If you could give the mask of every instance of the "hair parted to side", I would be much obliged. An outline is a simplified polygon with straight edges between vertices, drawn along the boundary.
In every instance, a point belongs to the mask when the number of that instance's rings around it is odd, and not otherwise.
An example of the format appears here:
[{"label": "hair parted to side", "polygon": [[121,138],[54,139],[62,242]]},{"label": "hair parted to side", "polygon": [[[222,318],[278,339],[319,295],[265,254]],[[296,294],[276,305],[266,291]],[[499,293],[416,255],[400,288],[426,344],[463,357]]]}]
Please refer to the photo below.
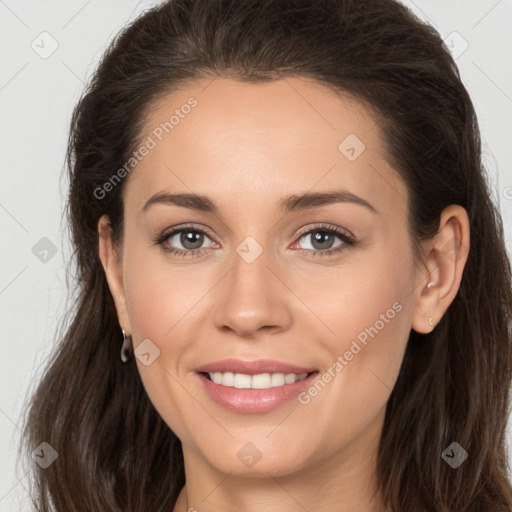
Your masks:
[{"label": "hair parted to side", "polygon": [[[481,141],[475,111],[452,58],[444,49],[439,34],[394,0],[170,0],[143,13],[115,37],[73,113],[67,155],[70,184],[68,207],[79,295],[69,323],[27,408],[22,450],[28,454],[44,441],[50,444],[60,456],[45,470],[32,462],[31,498],[37,511],[170,512],[185,481],[181,443],[152,406],[142,384],[133,357],[126,365],[120,361],[121,330],[98,253],[98,219],[108,213],[117,246],[123,243],[123,180],[100,200],[93,194],[124,164],[135,149],[149,104],[179,87],[201,78],[220,76],[248,82],[270,81],[294,76],[308,78],[360,100],[374,113],[392,161],[408,187],[411,243],[416,248],[436,233],[442,209],[454,203],[466,208],[470,221],[471,247],[458,294],[434,331],[426,336],[412,331],[398,379],[388,402],[376,469],[383,502],[397,512],[503,512],[512,510],[512,494],[505,442],[512,372],[512,300],[510,263],[506,254],[501,217],[491,198],[481,161]],[[442,451],[455,440],[470,454],[468,460],[454,471],[441,457]]]}]

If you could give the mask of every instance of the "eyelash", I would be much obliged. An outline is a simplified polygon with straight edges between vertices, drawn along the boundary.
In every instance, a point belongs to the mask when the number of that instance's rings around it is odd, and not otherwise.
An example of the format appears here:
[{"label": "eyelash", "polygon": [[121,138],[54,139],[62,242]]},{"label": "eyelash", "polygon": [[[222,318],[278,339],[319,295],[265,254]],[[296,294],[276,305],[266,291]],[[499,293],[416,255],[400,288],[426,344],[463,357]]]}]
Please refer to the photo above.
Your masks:
[{"label": "eyelash", "polygon": [[[321,232],[338,236],[344,243],[332,249],[323,250],[325,251],[306,249],[297,250],[300,254],[307,253],[313,253],[313,257],[320,256],[329,256],[335,253],[340,253],[349,247],[356,245],[357,241],[345,231],[333,225],[325,225],[321,224],[315,226],[300,234],[297,241],[301,240],[305,235],[309,235],[313,232]],[[208,250],[208,248],[204,248],[185,250],[172,247],[170,248],[164,245],[167,240],[176,234],[182,232],[193,232],[203,234],[210,238],[208,232],[192,224],[187,224],[174,228],[168,232],[164,232],[153,241],[155,245],[160,245],[162,249],[167,253],[181,257],[198,257]]]}]

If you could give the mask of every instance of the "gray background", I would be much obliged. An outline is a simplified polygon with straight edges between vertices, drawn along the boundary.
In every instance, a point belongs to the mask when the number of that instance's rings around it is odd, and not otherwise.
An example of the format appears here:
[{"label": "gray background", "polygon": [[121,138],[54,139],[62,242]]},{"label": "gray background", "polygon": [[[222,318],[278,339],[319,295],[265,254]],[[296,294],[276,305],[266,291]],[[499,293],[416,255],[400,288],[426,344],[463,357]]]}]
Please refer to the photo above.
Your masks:
[{"label": "gray background", "polygon": [[[30,511],[26,495],[27,476],[23,467],[16,466],[22,407],[39,377],[54,343],[57,322],[65,313],[67,296],[65,263],[70,253],[61,219],[66,191],[66,180],[60,178],[63,167],[68,125],[73,106],[107,44],[118,30],[142,11],[160,2],[118,0],[60,1],[47,2],[0,0],[0,45],[3,55],[0,63],[1,153],[0,221],[2,240],[8,242],[1,252],[0,303],[2,350],[0,367],[0,511]],[[512,65],[512,0],[416,0],[405,2],[413,11],[436,27],[456,55],[462,78],[474,101],[481,128],[485,160],[497,203],[501,210],[507,235],[507,250],[512,254]],[[509,445],[512,445],[512,434],[509,423]]]}]

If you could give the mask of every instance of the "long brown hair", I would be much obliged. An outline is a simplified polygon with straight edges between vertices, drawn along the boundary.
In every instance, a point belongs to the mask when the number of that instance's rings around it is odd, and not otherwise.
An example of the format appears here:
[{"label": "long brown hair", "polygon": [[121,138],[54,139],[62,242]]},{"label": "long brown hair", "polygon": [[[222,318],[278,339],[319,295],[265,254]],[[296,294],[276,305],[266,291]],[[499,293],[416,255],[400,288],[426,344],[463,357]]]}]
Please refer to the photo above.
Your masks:
[{"label": "long brown hair", "polygon": [[[116,244],[123,239],[123,180],[101,199],[96,193],[129,158],[135,149],[149,104],[181,85],[199,78],[221,76],[252,83],[295,76],[310,78],[337,91],[350,94],[373,110],[393,164],[408,187],[411,242],[414,246],[436,234],[442,209],[454,203],[466,208],[470,221],[471,246],[458,293],[435,330],[428,336],[411,331],[401,370],[388,403],[376,470],[383,503],[396,512],[449,511],[499,512],[512,510],[512,491],[508,473],[505,438],[512,373],[512,300],[510,263],[505,250],[502,221],[492,202],[481,161],[480,136],[475,111],[452,57],[448,54],[438,33],[395,0],[170,0],[145,12],[116,36],[72,114],[67,158],[70,186],[67,210],[74,251],[71,272],[76,275],[76,303],[45,373],[27,406],[23,448],[27,454],[45,441],[59,454],[46,470],[31,460],[32,501],[37,511],[123,512],[172,510],[185,479],[181,443],[152,406],[142,384],[133,358],[125,365],[120,360],[121,333],[115,308],[98,255],[98,219],[106,213],[110,218]],[[470,454],[468,460],[454,470],[440,455],[455,440]]]}]

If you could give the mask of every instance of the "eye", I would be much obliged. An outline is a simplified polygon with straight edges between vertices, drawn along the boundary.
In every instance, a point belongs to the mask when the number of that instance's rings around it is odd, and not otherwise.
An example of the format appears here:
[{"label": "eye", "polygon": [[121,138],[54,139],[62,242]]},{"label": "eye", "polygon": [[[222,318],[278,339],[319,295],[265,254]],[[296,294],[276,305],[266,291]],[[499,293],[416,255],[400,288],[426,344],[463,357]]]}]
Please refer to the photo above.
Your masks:
[{"label": "eye", "polygon": [[[213,249],[220,246],[214,241],[213,241],[205,230],[192,224],[175,227],[169,231],[163,233],[153,242],[161,246],[164,251],[171,254],[182,257],[200,256],[210,249],[203,247],[206,239],[211,240]],[[328,225],[318,225],[300,235],[299,241],[310,237],[312,248],[301,249],[299,252],[314,256],[326,256],[338,253],[357,243],[355,239],[345,231],[336,226]],[[291,248],[294,249],[298,242],[295,242]],[[336,237],[340,242],[334,245]]]},{"label": "eye", "polygon": [[[206,239],[210,239],[206,231],[193,225],[184,225],[174,228],[170,231],[165,232],[156,239],[155,243],[162,246],[162,249],[169,253],[181,256],[197,256],[207,251],[207,248],[202,247]],[[217,242],[212,241],[214,247],[218,247]]]},{"label": "eye", "polygon": [[[309,230],[301,235],[299,241],[305,239],[310,239],[311,249],[307,248],[299,252],[313,253],[313,256],[319,255],[323,256],[341,252],[347,248],[356,244],[356,240],[345,231],[336,226],[319,225]],[[341,241],[334,246],[336,238]],[[297,245],[297,241],[292,248]]]}]

